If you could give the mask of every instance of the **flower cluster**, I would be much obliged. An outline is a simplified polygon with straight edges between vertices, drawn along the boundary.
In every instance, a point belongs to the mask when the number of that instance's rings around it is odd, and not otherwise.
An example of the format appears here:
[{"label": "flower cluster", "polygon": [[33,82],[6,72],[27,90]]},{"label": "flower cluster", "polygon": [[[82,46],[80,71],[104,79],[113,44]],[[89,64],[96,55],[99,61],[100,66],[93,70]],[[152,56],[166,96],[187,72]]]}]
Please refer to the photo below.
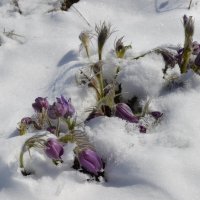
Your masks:
[{"label": "flower cluster", "polygon": [[[84,170],[84,172],[95,178],[96,181],[99,181],[99,177],[104,175],[104,170],[103,161],[90,143],[86,136],[75,130],[76,125],[75,114],[75,109],[71,102],[71,99],[66,99],[61,94],[61,98],[56,98],[56,102],[52,104],[49,103],[46,97],[37,97],[32,105],[33,109],[35,110],[36,116],[30,117],[26,117],[22,118],[19,124],[19,128],[18,128],[20,135],[26,134],[31,127],[35,130],[43,130],[47,131],[47,134],[41,135],[39,133],[32,137],[27,140],[24,144],[21,151],[20,156],[20,166],[22,170],[22,175],[28,175],[32,173],[30,170],[27,170],[24,164],[24,154],[32,148],[41,148],[46,156],[52,160],[55,165],[63,162],[62,156],[63,156],[65,151],[64,147],[68,142],[76,143],[76,147],[74,151],[75,156],[74,158],[77,163],[78,161],[78,167],[75,168],[80,171]],[[60,124],[62,121],[66,127],[61,129]],[[60,132],[67,132],[64,134]]]},{"label": "flower cluster", "polygon": [[[41,97],[37,97],[32,105],[33,109],[35,110],[36,116],[32,117],[24,117],[19,124],[19,128],[18,128],[20,135],[24,135],[30,127],[31,127],[37,130],[46,130],[59,136],[59,132],[61,131],[59,125],[61,120],[65,122],[66,122],[66,126],[69,130],[73,130],[76,122],[75,121],[75,116],[74,118],[75,113],[75,109],[71,102],[71,99],[66,99],[61,94],[61,97],[56,99],[58,100],[51,105],[50,105],[46,97],[45,98]],[[56,123],[55,125],[55,121],[57,121]]]},{"label": "flower cluster", "polygon": [[[68,99],[62,95],[56,98],[56,101],[50,104],[47,97],[37,97],[32,105],[32,106],[36,114],[31,117],[25,117],[21,119],[18,130],[20,135],[24,135],[30,131],[36,132],[36,134],[25,141],[20,154],[20,166],[24,175],[28,175],[32,172],[26,168],[24,160],[24,154],[32,148],[37,149],[42,149],[47,158],[51,159],[55,165],[65,162],[65,147],[70,143],[75,144],[74,153],[74,163],[72,168],[89,175],[91,179],[98,181],[102,178],[106,181],[104,172],[105,166],[105,162],[90,141],[84,131],[84,126],[90,120],[100,116],[115,117],[133,124],[137,129],[139,133],[148,133],[148,129],[152,125],[145,123],[145,118],[151,116],[154,125],[156,121],[158,123],[164,114],[159,111],[152,111],[149,107],[149,101],[143,106],[138,103],[137,105],[130,101],[124,101],[121,94],[121,85],[117,81],[117,77],[120,70],[120,66],[118,66],[112,80],[106,80],[103,73],[104,62],[103,57],[103,50],[106,42],[113,32],[111,29],[111,25],[104,22],[95,27],[97,42],[98,61],[87,66],[91,70],[89,75],[85,71],[81,71],[81,75],[80,79],[84,78],[84,81],[79,82],[86,84],[96,92],[96,105],[89,114],[82,124],[84,125],[81,127],[76,123],[76,111],[70,98]],[[122,41],[124,37],[120,37],[114,45],[114,50],[116,59],[124,59],[127,50],[131,48],[131,45],[124,45]],[[89,31],[85,31],[78,37],[81,41],[81,47],[85,49],[88,59],[90,56],[90,47],[89,42],[91,38]],[[198,49],[196,44],[194,44],[193,51],[197,53]],[[41,135],[38,130],[41,130],[47,132],[45,134]],[[164,57],[169,60],[169,55]],[[137,99],[137,97],[133,97],[133,99]]]}]

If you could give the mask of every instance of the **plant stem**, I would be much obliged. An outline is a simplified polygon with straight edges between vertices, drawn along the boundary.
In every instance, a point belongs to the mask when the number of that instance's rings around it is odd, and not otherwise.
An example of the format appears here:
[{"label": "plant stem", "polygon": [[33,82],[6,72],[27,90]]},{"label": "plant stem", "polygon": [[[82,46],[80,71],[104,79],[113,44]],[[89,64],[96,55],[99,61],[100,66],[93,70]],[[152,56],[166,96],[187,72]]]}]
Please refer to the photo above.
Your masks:
[{"label": "plant stem", "polygon": [[23,157],[24,153],[25,152],[21,151],[19,159],[20,168],[24,168]]},{"label": "plant stem", "polygon": [[90,28],[91,26],[91,25],[88,21],[79,10],[75,8],[76,7],[72,5],[71,7],[80,15],[87,24]]},{"label": "plant stem", "polygon": [[188,8],[189,10],[191,8],[192,0],[190,0],[190,2]]},{"label": "plant stem", "polygon": [[90,58],[89,53],[88,46],[86,44],[85,48],[86,52],[88,58]]},{"label": "plant stem", "polygon": [[104,96],[104,89],[103,78],[102,69],[101,67],[99,74],[98,73],[97,78],[99,83],[100,91],[100,99],[99,100],[103,98]]},{"label": "plant stem", "polygon": [[52,125],[48,116],[47,117],[47,123],[50,125],[48,126],[52,126]]},{"label": "plant stem", "polygon": [[56,136],[59,137],[59,133],[60,123],[60,118],[58,118],[56,129]]},{"label": "plant stem", "polygon": [[74,137],[73,133],[66,135],[60,138],[59,139],[60,142],[67,143],[69,142],[72,143],[74,142]]},{"label": "plant stem", "polygon": [[187,72],[187,68],[190,58],[190,56],[192,52],[190,49],[191,48],[188,48],[184,50],[183,55],[183,61],[180,69],[181,73],[182,74]]},{"label": "plant stem", "polygon": [[99,53],[99,61],[103,60],[102,59],[102,48],[99,48],[98,55]]}]

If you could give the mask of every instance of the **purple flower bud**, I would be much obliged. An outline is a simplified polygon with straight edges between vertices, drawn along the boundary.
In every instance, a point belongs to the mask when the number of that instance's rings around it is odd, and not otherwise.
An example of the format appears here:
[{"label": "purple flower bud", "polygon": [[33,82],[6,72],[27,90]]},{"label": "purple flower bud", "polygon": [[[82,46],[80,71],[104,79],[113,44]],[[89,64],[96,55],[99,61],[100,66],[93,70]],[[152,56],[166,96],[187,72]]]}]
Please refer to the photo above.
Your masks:
[{"label": "purple flower bud", "polygon": [[161,116],[162,118],[163,113],[162,113],[158,111],[155,111],[150,113],[157,121]]},{"label": "purple flower bud", "polygon": [[116,116],[120,118],[130,122],[133,123],[138,123],[139,121],[138,117],[134,115],[131,109],[127,104],[123,103],[119,103],[116,105],[115,116]]},{"label": "purple flower bud", "polygon": [[81,166],[83,168],[87,171],[95,175],[98,175],[98,171],[99,172],[103,170],[103,164],[101,159],[98,154],[94,151],[90,149],[86,149],[82,151],[81,151],[78,156],[78,159]]},{"label": "purple flower bud", "polygon": [[71,103],[71,99],[67,100],[61,95],[61,98],[57,98],[57,102],[54,102],[53,105],[49,106],[48,111],[48,115],[51,119],[55,119],[59,117],[67,117],[65,118],[69,117],[73,116],[73,115],[75,112],[75,110]]},{"label": "purple flower bud", "polygon": [[29,125],[33,122],[31,118],[29,117],[25,117],[21,119],[21,123],[28,125]]},{"label": "purple flower bud", "polygon": [[47,109],[49,105],[49,104],[47,100],[47,98],[38,97],[35,99],[35,103],[32,104],[32,106],[36,112],[42,112],[43,107],[45,109]]},{"label": "purple flower bud", "polygon": [[140,124],[139,129],[140,133],[146,133],[147,128],[145,126],[141,125]]},{"label": "purple flower bud", "polygon": [[64,150],[63,146],[58,142],[59,141],[53,138],[49,138],[51,139],[48,139],[45,145],[45,152],[48,157],[54,160],[61,160],[61,156],[62,156],[64,152]]},{"label": "purple flower bud", "polygon": [[49,126],[46,130],[53,134],[57,133],[56,132],[56,127],[54,126]]}]

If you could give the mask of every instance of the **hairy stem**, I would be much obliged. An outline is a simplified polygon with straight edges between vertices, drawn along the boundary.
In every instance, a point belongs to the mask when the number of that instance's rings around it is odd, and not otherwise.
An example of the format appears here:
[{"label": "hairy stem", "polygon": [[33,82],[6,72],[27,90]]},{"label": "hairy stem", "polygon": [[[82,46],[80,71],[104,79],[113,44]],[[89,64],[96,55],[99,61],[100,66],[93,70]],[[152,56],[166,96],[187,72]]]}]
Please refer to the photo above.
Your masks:
[{"label": "hairy stem", "polygon": [[59,137],[59,133],[60,125],[60,119],[59,117],[57,122],[56,129],[56,136]]},{"label": "hairy stem", "polygon": [[20,168],[24,168],[24,164],[23,159],[24,152],[22,151],[21,151],[19,159],[19,162]]},{"label": "hairy stem", "polygon": [[88,21],[79,10],[75,8],[76,7],[72,5],[72,7],[83,19],[87,24],[90,28],[91,26],[91,25]]},{"label": "hairy stem", "polygon": [[189,10],[191,8],[192,0],[190,0],[190,2],[188,8]]}]

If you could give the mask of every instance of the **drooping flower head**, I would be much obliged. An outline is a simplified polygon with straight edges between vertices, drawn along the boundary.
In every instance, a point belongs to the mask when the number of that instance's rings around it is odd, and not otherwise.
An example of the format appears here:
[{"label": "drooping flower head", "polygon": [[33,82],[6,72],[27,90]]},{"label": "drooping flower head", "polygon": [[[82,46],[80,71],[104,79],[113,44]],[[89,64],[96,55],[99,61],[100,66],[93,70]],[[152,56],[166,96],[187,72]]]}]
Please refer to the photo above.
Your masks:
[{"label": "drooping flower head", "polygon": [[99,156],[94,150],[88,148],[83,150],[78,154],[78,159],[81,166],[83,168],[87,171],[95,175],[98,175],[98,172],[101,172],[103,169],[103,164],[101,158]]},{"label": "drooping flower head", "polygon": [[66,117],[64,118],[72,117],[75,112],[75,110],[72,104],[71,103],[71,99],[67,100],[61,95],[61,98],[57,98],[57,102],[54,102],[52,106],[51,104],[48,109],[48,116],[52,119],[56,119],[60,117]]},{"label": "drooping flower head", "polygon": [[57,139],[51,138],[49,138],[45,144],[45,148],[44,150],[47,156],[52,159],[55,160],[62,160],[61,157],[63,155],[64,151],[64,149],[61,143],[59,143]]},{"label": "drooping flower head", "polygon": [[20,123],[19,124],[18,130],[20,135],[22,135],[26,134],[27,131],[29,127],[33,122],[33,120],[29,117],[25,117],[23,118],[22,118]]},{"label": "drooping flower head", "polygon": [[92,38],[91,33],[90,31],[83,31],[79,36],[79,38],[81,42],[80,48],[81,50],[84,46],[88,59],[90,57],[89,52],[89,45],[91,38]]},{"label": "drooping flower head", "polygon": [[33,122],[31,118],[29,117],[25,117],[21,119],[21,123],[26,124],[24,125],[29,125]]},{"label": "drooping flower head", "polygon": [[115,49],[116,56],[119,58],[123,58],[126,52],[126,50],[130,49],[131,47],[132,49],[131,45],[126,46],[124,45],[122,39],[123,41],[124,36],[120,38],[119,38],[114,45]]},{"label": "drooping flower head", "polygon": [[115,116],[116,116],[122,119],[132,123],[138,123],[139,121],[138,117],[134,115],[131,109],[127,104],[123,103],[119,103],[116,105],[115,112]]},{"label": "drooping flower head", "polygon": [[35,103],[32,104],[32,106],[36,112],[42,112],[43,109],[47,110],[46,109],[48,108],[49,104],[47,100],[47,98],[39,97],[38,96],[35,100]]},{"label": "drooping flower head", "polygon": [[105,22],[101,23],[99,24],[101,25],[97,25],[95,26],[95,30],[97,34],[98,49],[99,59],[100,60],[102,60],[102,54],[103,48],[108,38],[109,38],[113,31],[111,30],[111,26],[110,24],[106,24]]}]

